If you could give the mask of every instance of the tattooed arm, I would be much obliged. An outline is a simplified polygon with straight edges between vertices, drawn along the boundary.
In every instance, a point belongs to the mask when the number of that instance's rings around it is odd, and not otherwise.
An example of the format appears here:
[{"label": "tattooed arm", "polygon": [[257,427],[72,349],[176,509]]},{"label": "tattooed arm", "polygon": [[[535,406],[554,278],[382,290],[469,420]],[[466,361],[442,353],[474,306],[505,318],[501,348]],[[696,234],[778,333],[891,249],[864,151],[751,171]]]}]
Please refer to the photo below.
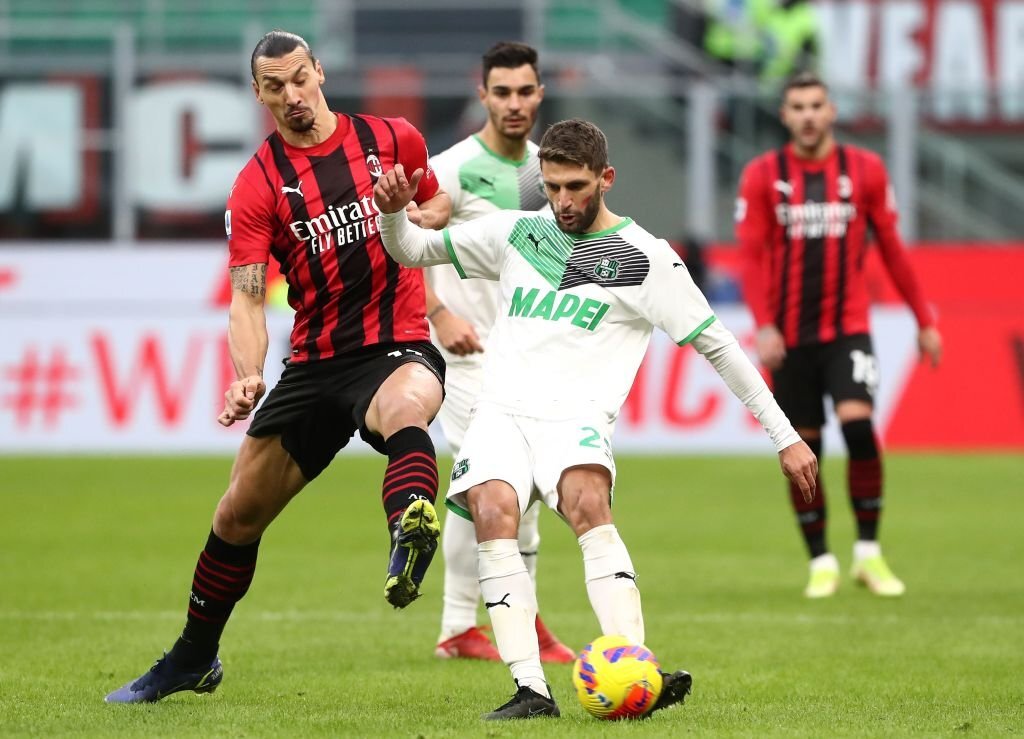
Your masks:
[{"label": "tattooed arm", "polygon": [[263,369],[268,347],[268,338],[264,308],[267,263],[255,263],[230,268],[232,292],[229,314],[228,345],[237,378],[230,386],[225,394],[225,408],[217,419],[223,426],[230,426],[234,421],[247,418],[266,389],[263,379]]}]

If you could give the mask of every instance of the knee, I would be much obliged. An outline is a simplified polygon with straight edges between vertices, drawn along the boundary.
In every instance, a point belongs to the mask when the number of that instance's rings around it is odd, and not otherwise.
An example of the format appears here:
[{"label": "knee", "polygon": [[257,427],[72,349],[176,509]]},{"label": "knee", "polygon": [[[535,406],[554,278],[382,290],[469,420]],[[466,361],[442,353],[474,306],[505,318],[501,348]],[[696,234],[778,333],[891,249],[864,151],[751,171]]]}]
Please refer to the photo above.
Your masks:
[{"label": "knee", "polygon": [[435,415],[440,405],[440,392],[433,393],[430,388],[415,386],[404,386],[382,393],[377,400],[377,409],[383,435],[388,436],[398,430],[411,426],[426,428]]},{"label": "knee", "polygon": [[612,522],[610,503],[611,479],[607,469],[596,466],[571,468],[564,473],[559,484],[559,510],[578,536],[595,527]]},{"label": "knee", "polygon": [[598,526],[609,524],[612,520],[609,497],[609,492],[605,490],[589,489],[580,491],[574,496],[563,496],[561,512],[569,523],[577,537]]},{"label": "knee", "polygon": [[496,539],[516,539],[518,534],[519,515],[518,502],[513,492],[511,496],[484,484],[470,490],[467,497],[478,541],[488,541]]},{"label": "knee", "polygon": [[863,418],[848,421],[841,424],[841,430],[848,450],[850,460],[864,460],[873,459],[879,456],[878,446],[871,418]]},{"label": "knee", "polygon": [[261,537],[267,526],[268,522],[264,513],[258,506],[246,505],[242,504],[238,496],[233,495],[233,485],[221,499],[214,514],[213,529],[217,536],[231,544],[240,545],[250,544]]}]

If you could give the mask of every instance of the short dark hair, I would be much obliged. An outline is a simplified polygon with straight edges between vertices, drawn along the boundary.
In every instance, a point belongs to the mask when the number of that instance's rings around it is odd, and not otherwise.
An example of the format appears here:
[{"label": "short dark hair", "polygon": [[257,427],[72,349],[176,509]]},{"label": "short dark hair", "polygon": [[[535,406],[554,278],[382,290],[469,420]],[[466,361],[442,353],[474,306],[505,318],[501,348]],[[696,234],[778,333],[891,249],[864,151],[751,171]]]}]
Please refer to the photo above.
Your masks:
[{"label": "short dark hair", "polygon": [[821,87],[827,94],[829,89],[826,83],[814,72],[805,70],[797,72],[788,78],[782,90],[782,99],[784,100],[790,90],[797,89],[802,89],[814,87]]},{"label": "short dark hair", "polygon": [[279,58],[284,56],[301,47],[307,54],[311,62],[315,65],[317,60],[314,56],[308,43],[299,35],[279,29],[276,29],[265,34],[256,45],[251,55],[251,72],[254,80],[256,80],[255,64],[258,57]]},{"label": "short dark hair", "polygon": [[573,164],[587,167],[599,175],[608,165],[608,151],[607,140],[603,132],[594,124],[581,119],[569,119],[552,124],[546,131],[541,141],[538,156],[541,161]]},{"label": "short dark hair", "polygon": [[498,42],[485,53],[482,58],[482,79],[485,89],[488,83],[489,72],[494,68],[503,68],[514,69],[527,64],[533,68],[539,82],[540,77],[538,69],[538,53],[533,47],[519,42]]}]

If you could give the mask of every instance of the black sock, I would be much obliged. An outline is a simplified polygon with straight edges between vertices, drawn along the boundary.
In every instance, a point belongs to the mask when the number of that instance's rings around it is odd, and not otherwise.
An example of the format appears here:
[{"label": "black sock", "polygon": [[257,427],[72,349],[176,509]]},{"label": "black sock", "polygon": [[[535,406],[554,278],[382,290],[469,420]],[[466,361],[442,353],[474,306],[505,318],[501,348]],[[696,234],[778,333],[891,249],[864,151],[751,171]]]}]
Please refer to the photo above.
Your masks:
[{"label": "black sock", "polygon": [[[825,491],[821,481],[819,472],[816,482],[816,493],[814,498],[809,504],[805,501],[799,487],[791,481],[789,485],[790,500],[807,547],[810,557],[815,558],[828,552],[827,547],[825,533],[827,519]],[[804,439],[819,461],[819,470],[821,460],[822,442],[820,437],[816,439]]]},{"label": "black sock", "polygon": [[880,514],[882,507],[882,482],[883,478],[881,458],[871,419],[860,419],[842,424],[841,429],[847,444],[849,457],[847,473],[850,500],[857,522],[858,540],[873,541],[877,539]]},{"label": "black sock", "polygon": [[217,654],[220,638],[234,606],[246,593],[253,579],[257,556],[259,540],[247,545],[237,546],[222,540],[211,530],[207,543],[198,560],[191,589],[186,625],[181,636],[168,654],[175,663],[188,667],[208,665]]},{"label": "black sock", "polygon": [[433,503],[436,498],[438,487],[437,463],[433,443],[426,431],[417,427],[405,427],[389,437],[385,443],[389,460],[382,486],[382,500],[387,519],[389,534],[392,527],[411,502],[417,499],[425,499]]}]

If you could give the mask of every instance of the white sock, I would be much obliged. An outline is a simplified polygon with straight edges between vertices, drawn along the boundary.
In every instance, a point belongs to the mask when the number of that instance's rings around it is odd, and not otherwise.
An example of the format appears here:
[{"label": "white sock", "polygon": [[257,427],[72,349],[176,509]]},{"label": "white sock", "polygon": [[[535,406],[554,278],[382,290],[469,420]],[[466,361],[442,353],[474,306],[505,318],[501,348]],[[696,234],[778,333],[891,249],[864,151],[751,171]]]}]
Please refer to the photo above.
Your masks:
[{"label": "white sock", "polygon": [[449,510],[442,533],[442,545],[444,560],[444,584],[443,605],[439,643],[459,634],[477,625],[477,610],[480,594],[475,530],[474,524]]},{"label": "white sock", "polygon": [[854,561],[858,562],[868,558],[880,556],[881,552],[880,544],[876,541],[859,540],[854,543],[853,555]]},{"label": "white sock", "polygon": [[518,544],[529,574],[535,585],[537,581],[537,561],[540,542],[539,523],[540,503],[535,501],[520,518]]},{"label": "white sock", "polygon": [[614,525],[610,524],[596,527],[582,535],[578,540],[583,554],[585,579],[590,601],[604,635],[621,634],[636,644],[643,644],[645,636],[640,594],[635,582],[636,575],[629,554]]},{"label": "white sock", "polygon": [[509,667],[513,677],[519,686],[527,686],[544,696],[550,697],[539,654],[539,648],[535,627],[537,608],[535,593],[516,539],[497,539],[479,543],[478,548],[479,575],[481,593],[490,618],[497,648],[502,659]]},{"label": "white sock", "polygon": [[839,572],[839,563],[836,557],[831,553],[826,553],[810,559],[810,571],[813,573],[821,570],[825,570]]}]

